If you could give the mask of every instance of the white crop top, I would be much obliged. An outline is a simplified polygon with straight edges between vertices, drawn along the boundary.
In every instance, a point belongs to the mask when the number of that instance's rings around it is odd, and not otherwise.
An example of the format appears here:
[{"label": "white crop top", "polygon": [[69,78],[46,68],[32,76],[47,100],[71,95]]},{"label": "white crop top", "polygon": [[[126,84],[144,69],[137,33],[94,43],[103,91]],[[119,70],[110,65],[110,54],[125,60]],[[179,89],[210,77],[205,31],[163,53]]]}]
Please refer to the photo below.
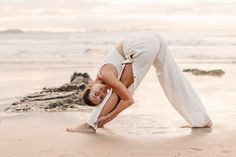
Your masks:
[{"label": "white crop top", "polygon": [[99,66],[98,69],[98,73],[97,73],[100,78],[101,78],[101,72],[100,72],[102,67],[107,64],[111,64],[115,66],[117,70],[118,74],[118,79],[120,79],[120,77],[122,70],[122,64],[125,59],[124,59],[118,51],[114,48],[109,52],[107,53],[102,62]]}]

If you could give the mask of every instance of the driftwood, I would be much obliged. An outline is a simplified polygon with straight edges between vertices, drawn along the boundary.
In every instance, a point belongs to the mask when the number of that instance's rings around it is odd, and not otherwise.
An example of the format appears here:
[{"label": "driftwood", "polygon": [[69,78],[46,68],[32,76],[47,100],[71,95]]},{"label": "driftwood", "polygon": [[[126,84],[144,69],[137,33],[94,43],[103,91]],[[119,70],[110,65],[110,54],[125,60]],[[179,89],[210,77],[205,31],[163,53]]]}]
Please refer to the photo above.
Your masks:
[{"label": "driftwood", "polygon": [[85,105],[81,98],[82,94],[82,92],[85,88],[86,86],[91,80],[88,74],[86,73],[77,73],[75,72],[71,77],[70,82],[63,85],[59,87],[51,88],[43,88],[42,91],[31,94],[24,97],[20,100],[11,104],[6,110],[8,112],[18,112],[47,111],[76,111],[85,109],[80,105]]},{"label": "driftwood", "polygon": [[199,75],[203,75],[216,76],[220,77],[224,75],[226,73],[224,71],[220,69],[215,70],[203,71],[205,70],[195,69],[184,69],[183,72],[190,72],[194,75],[198,76]]}]

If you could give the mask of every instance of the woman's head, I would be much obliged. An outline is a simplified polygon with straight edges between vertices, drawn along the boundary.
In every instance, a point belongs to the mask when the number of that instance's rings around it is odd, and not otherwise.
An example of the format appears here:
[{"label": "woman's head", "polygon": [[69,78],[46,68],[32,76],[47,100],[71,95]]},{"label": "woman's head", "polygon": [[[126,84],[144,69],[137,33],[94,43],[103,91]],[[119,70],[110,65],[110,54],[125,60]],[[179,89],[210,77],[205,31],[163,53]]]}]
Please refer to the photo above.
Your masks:
[{"label": "woman's head", "polygon": [[85,104],[87,104],[89,106],[96,106],[100,104],[103,100],[105,97],[107,93],[107,90],[106,85],[99,83],[94,84],[96,83],[88,85],[88,87],[84,90],[82,98]]}]

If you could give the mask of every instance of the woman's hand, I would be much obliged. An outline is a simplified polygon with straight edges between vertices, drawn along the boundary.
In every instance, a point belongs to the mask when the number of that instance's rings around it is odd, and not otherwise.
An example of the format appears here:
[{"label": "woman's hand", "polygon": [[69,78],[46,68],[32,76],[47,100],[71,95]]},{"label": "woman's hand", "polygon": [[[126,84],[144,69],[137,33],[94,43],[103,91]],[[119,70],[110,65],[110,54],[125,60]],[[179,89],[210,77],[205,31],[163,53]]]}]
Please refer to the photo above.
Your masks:
[{"label": "woman's hand", "polygon": [[97,124],[98,122],[98,127],[102,127],[107,123],[115,118],[118,114],[119,113],[114,114],[116,113],[112,112],[98,119]]},{"label": "woman's hand", "polygon": [[106,115],[98,119],[97,123],[99,127],[101,127],[113,119],[121,112],[131,105],[133,104],[133,99],[131,98],[132,99],[124,100],[120,100],[119,104],[117,106],[113,111]]}]

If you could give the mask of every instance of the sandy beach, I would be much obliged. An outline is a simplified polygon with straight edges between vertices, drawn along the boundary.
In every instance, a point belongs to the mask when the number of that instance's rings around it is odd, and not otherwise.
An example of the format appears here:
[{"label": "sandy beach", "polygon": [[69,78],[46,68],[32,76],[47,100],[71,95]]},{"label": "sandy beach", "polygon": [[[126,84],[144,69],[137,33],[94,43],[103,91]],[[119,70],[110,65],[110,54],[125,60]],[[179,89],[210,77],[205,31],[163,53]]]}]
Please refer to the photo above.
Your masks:
[{"label": "sandy beach", "polygon": [[201,157],[209,156],[213,157],[222,156],[228,157],[235,156],[236,147],[235,149],[236,140],[235,142],[236,135],[234,129],[236,124],[231,121],[216,121],[214,127],[212,129],[200,129],[196,130],[186,129],[181,129],[174,125],[170,125],[166,127],[160,127],[151,125],[144,127],[140,124],[135,123],[133,126],[128,126],[130,121],[126,122],[129,117],[121,116],[110,125],[104,129],[99,129],[96,134],[71,133],[65,132],[65,127],[79,122],[83,122],[84,118],[77,118],[87,116],[87,114],[75,113],[35,113],[33,114],[16,115],[15,118],[7,117],[2,119],[0,133],[1,155],[10,157],[21,156],[50,157],[54,156],[59,157],[72,157],[76,156],[83,157],[91,157],[95,156],[102,157],[106,156],[113,157],[125,156],[130,157],[151,157],[162,156]]},{"label": "sandy beach", "polygon": [[[122,1],[100,0],[66,0],[48,1],[26,0],[0,0],[0,139],[0,157],[236,157],[236,19],[236,0],[150,0],[126,0]],[[96,129],[96,133],[67,132],[66,128],[74,127],[87,121],[93,108],[85,105],[82,99],[82,93],[90,79],[95,79],[98,67],[103,60],[105,55],[113,49],[116,44],[121,41],[126,41],[127,37],[142,31],[149,32],[154,32],[163,37],[177,64],[197,93],[202,101],[213,124],[212,128],[197,128],[182,127],[188,124],[169,102],[160,85],[153,66],[149,71],[134,94],[134,104],[125,110],[103,128]],[[130,46],[130,58],[134,57],[132,45],[124,42],[123,49]],[[145,50],[145,44],[140,44],[138,49]],[[163,44],[158,44],[162,50]],[[170,87],[174,87],[170,82]]]},{"label": "sandy beach", "polygon": [[[0,146],[1,156],[8,157],[18,157],[22,156],[47,157],[71,157],[75,156],[84,157],[118,157],[122,156],[133,157],[154,157],[158,156],[167,157],[216,157],[220,156],[231,157],[235,156],[236,152],[236,120],[235,96],[236,84],[233,82],[236,77],[236,69],[234,64],[198,64],[179,64],[179,68],[189,68],[214,69],[221,68],[226,72],[224,76],[220,77],[204,76],[195,76],[186,72],[185,74],[200,96],[214,124],[211,129],[198,129],[182,128],[180,127],[187,124],[180,115],[175,111],[166,98],[158,82],[153,69],[150,70],[140,87],[134,95],[135,104],[121,114],[103,129],[98,129],[96,134],[74,133],[65,132],[66,127],[70,127],[84,122],[89,115],[90,109],[79,112],[56,112],[48,113],[44,112],[22,113],[7,113],[3,112],[3,105],[0,117]],[[0,102],[7,106],[11,102],[20,97],[38,90],[46,86],[55,86],[66,82],[73,71],[89,71],[93,78],[96,69],[92,67],[69,67],[62,69],[40,69],[36,72],[30,68],[25,66],[16,66],[21,69],[21,73],[17,73],[13,67],[6,69],[1,69],[5,75],[2,75],[2,86],[1,94],[2,98],[7,97],[8,94],[17,96]]]}]

